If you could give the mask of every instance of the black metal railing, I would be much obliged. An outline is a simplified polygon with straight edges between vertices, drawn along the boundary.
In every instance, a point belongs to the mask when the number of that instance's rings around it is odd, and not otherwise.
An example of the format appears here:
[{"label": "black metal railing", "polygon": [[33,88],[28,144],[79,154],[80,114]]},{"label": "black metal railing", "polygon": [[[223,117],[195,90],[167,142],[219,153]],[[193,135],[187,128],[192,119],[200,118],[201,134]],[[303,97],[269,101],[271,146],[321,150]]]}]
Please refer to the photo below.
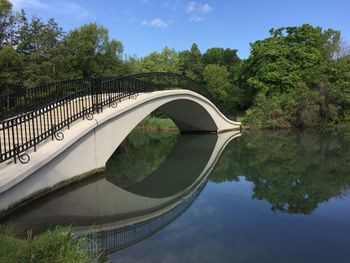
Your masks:
[{"label": "black metal railing", "polygon": [[126,98],[132,99],[142,92],[149,92],[157,90],[174,89],[188,89],[196,92],[206,97],[219,107],[220,104],[206,89],[189,78],[178,74],[170,73],[142,73],[123,77],[108,77],[104,78],[98,77],[76,79],[42,85],[34,88],[26,89],[22,86],[18,86],[0,97],[0,163],[4,162],[13,158],[15,162],[27,163],[30,159],[28,152],[29,149],[36,151],[38,145],[49,138],[52,139],[62,140],[64,136],[61,130],[66,127],[69,128],[71,123],[79,119],[93,119],[93,114],[102,112],[105,106],[116,107],[118,102]]}]

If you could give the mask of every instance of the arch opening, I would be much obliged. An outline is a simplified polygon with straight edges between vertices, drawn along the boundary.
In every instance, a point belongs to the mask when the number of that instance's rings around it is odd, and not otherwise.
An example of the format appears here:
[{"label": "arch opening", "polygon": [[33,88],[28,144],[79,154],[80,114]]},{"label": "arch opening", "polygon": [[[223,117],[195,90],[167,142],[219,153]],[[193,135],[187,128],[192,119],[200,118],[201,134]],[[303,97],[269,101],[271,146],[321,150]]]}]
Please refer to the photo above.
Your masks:
[{"label": "arch opening", "polygon": [[[200,100],[192,98],[192,94],[188,98],[184,96],[178,98],[171,96],[160,97],[156,96],[154,100],[147,101],[136,106],[126,113],[128,114],[123,113],[111,118],[97,127],[98,132],[101,131],[101,135],[98,136],[104,147],[103,159],[100,159],[104,166],[118,147],[134,129],[143,124],[144,120],[155,112],[159,112],[168,117],[167,121],[164,120],[171,130],[177,128],[181,133],[196,132],[217,132],[219,129],[219,124],[222,116],[219,115],[215,121],[213,115],[218,114],[212,105],[207,105]],[[106,138],[114,138],[107,142]],[[169,125],[169,122],[173,122],[175,125]],[[156,124],[156,129],[161,129]],[[114,131],[118,131],[117,137]],[[108,126],[114,126],[112,128]]]},{"label": "arch opening", "polygon": [[116,149],[107,161],[105,172],[107,180],[116,185],[122,188],[127,188],[138,183],[146,178],[156,170],[167,158],[177,143],[179,136],[179,130],[172,120],[162,113],[156,110],[149,115],[138,124],[126,137]]},{"label": "arch opening", "polygon": [[193,101],[184,99],[178,99],[167,103],[158,108],[159,110],[171,118],[179,129],[183,132],[191,132],[195,131],[210,132],[215,132],[219,129],[213,118],[205,108],[201,105]]}]

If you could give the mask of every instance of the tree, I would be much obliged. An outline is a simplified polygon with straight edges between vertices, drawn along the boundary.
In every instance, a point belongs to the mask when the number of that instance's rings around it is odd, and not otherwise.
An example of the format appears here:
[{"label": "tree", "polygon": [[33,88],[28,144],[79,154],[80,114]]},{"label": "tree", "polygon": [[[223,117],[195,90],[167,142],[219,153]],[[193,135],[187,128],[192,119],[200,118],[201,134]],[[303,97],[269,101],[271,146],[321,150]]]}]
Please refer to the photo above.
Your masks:
[{"label": "tree", "polygon": [[91,23],[82,26],[69,32],[62,41],[62,48],[65,56],[66,74],[67,77],[90,76],[94,74],[117,75],[120,73],[122,61],[121,59],[123,51],[122,43],[114,39],[110,40],[109,38],[108,31],[105,27],[100,26],[95,23]]},{"label": "tree", "polygon": [[13,27],[15,23],[15,17],[12,11],[12,3],[7,0],[0,0],[0,46],[6,45],[11,43],[11,37],[13,29]]},{"label": "tree", "polygon": [[223,66],[213,64],[209,64],[204,68],[203,72],[203,76],[204,82],[210,93],[211,93],[221,101],[226,104],[227,104],[228,100],[228,93],[232,86],[229,79],[229,74],[226,68]]},{"label": "tree", "polygon": [[161,53],[155,52],[153,52],[149,55],[141,59],[141,65],[142,71],[155,72],[179,72],[179,58],[177,52],[173,49],[172,49],[165,47],[162,51]]},{"label": "tree", "polygon": [[209,48],[203,55],[203,63],[206,65],[211,64],[215,64],[220,65],[226,67],[228,71],[231,71],[234,67],[240,63],[240,59],[237,55],[237,50],[233,50],[228,48],[227,49],[219,48]]},{"label": "tree", "polygon": [[[4,87],[11,86],[21,80],[22,78],[21,74],[22,70],[22,63],[23,59],[22,57],[13,47],[9,46],[5,46],[1,48],[0,49],[0,69],[1,67],[0,75],[1,83],[0,81],[0,86]],[[0,96],[1,94],[2,90],[0,88]]]},{"label": "tree", "polygon": [[179,53],[179,61],[180,59],[179,65],[181,73],[199,82],[202,82],[202,74],[203,68],[202,59],[202,55],[197,45],[198,44],[193,43],[191,49],[192,50],[187,50],[180,52]]},{"label": "tree", "polygon": [[[250,119],[254,119],[254,113],[262,112],[257,115],[266,118],[271,118],[265,114],[270,114],[263,109],[264,99],[254,100],[255,97],[265,98],[268,103],[277,102],[282,103],[278,106],[283,111],[284,121],[289,122],[293,126],[309,126],[315,124],[315,120],[328,122],[329,121],[335,121],[337,113],[334,104],[336,104],[334,91],[330,88],[330,76],[329,72],[331,63],[339,49],[340,32],[331,29],[325,30],[319,27],[313,27],[307,24],[297,27],[285,27],[270,30],[271,36],[263,40],[257,41],[251,44],[251,56],[245,61],[240,73],[239,82],[245,94],[250,100],[246,102],[248,107],[254,104],[254,108],[249,111]],[[297,107],[300,111],[295,111],[290,105]],[[307,97],[307,103],[299,98],[304,98]],[[312,122],[304,122],[309,119]],[[310,105],[314,105],[311,110]],[[313,116],[317,111],[317,116]],[[310,114],[307,118],[305,114]],[[260,106],[259,102],[263,102]]]},{"label": "tree", "polygon": [[125,74],[129,74],[138,73],[142,72],[141,63],[140,59],[138,57],[134,56],[129,56],[127,57],[126,57],[123,64],[124,64],[125,70]]},{"label": "tree", "polygon": [[60,51],[60,42],[63,35],[63,31],[53,19],[49,19],[47,23],[36,17],[32,17],[31,21],[27,21],[24,14],[24,17],[23,21],[19,29],[19,42],[17,48],[18,52],[24,55],[25,61],[24,70],[23,74],[27,85],[33,85],[51,82],[60,78],[61,71],[63,67],[62,64],[62,57]]}]

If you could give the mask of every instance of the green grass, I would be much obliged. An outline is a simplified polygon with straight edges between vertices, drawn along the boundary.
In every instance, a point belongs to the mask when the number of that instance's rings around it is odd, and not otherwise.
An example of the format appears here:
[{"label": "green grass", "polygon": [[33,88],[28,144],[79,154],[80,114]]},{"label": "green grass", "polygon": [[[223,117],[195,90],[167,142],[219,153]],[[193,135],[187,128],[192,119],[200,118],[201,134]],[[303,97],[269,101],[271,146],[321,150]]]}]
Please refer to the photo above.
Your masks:
[{"label": "green grass", "polygon": [[147,117],[136,127],[143,130],[175,130],[178,128],[177,127],[174,122],[170,119],[168,118],[148,117]]},{"label": "green grass", "polygon": [[72,232],[70,227],[57,227],[53,230],[49,230],[42,234],[35,236],[29,231],[26,238],[21,238],[17,236],[12,226],[0,226],[0,263],[16,262],[17,263],[42,263],[46,262],[55,263],[79,263],[90,262],[91,258],[88,257],[83,248],[86,241],[87,240],[81,239],[77,241],[72,239]]}]

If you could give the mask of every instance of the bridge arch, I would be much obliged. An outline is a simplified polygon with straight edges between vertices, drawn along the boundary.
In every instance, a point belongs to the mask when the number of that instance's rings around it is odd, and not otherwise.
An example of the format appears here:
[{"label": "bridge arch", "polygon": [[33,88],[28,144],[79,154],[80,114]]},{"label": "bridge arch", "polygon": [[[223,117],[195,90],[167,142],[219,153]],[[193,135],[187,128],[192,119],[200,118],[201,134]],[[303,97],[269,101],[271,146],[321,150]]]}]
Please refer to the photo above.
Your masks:
[{"label": "bridge arch", "polygon": [[19,163],[9,165],[0,171],[0,211],[18,205],[24,201],[51,191],[54,189],[70,183],[83,177],[103,170],[107,161],[116,149],[129,133],[147,116],[156,109],[160,109],[171,117],[179,128],[183,131],[195,131],[218,132],[229,130],[236,130],[240,128],[240,124],[229,120],[206,98],[192,91],[180,89],[178,90],[166,90],[142,93],[134,100],[126,100],[119,103],[117,108],[105,108],[102,113],[94,115],[94,120],[83,120],[67,129],[63,130],[65,138],[63,141],[54,141],[44,144],[35,152],[31,153],[31,161],[24,165]]},{"label": "bridge arch", "polygon": [[186,90],[173,90],[171,91],[159,91],[148,94],[140,94],[137,100],[129,102],[131,107],[120,108],[121,112],[115,111],[108,113],[96,116],[97,126],[95,130],[96,138],[96,149],[98,153],[96,157],[97,167],[104,167],[107,161],[113,153],[130,132],[148,115],[157,109],[160,110],[170,117],[182,132],[220,132],[239,129],[239,124],[228,119],[207,99],[196,93]]}]

